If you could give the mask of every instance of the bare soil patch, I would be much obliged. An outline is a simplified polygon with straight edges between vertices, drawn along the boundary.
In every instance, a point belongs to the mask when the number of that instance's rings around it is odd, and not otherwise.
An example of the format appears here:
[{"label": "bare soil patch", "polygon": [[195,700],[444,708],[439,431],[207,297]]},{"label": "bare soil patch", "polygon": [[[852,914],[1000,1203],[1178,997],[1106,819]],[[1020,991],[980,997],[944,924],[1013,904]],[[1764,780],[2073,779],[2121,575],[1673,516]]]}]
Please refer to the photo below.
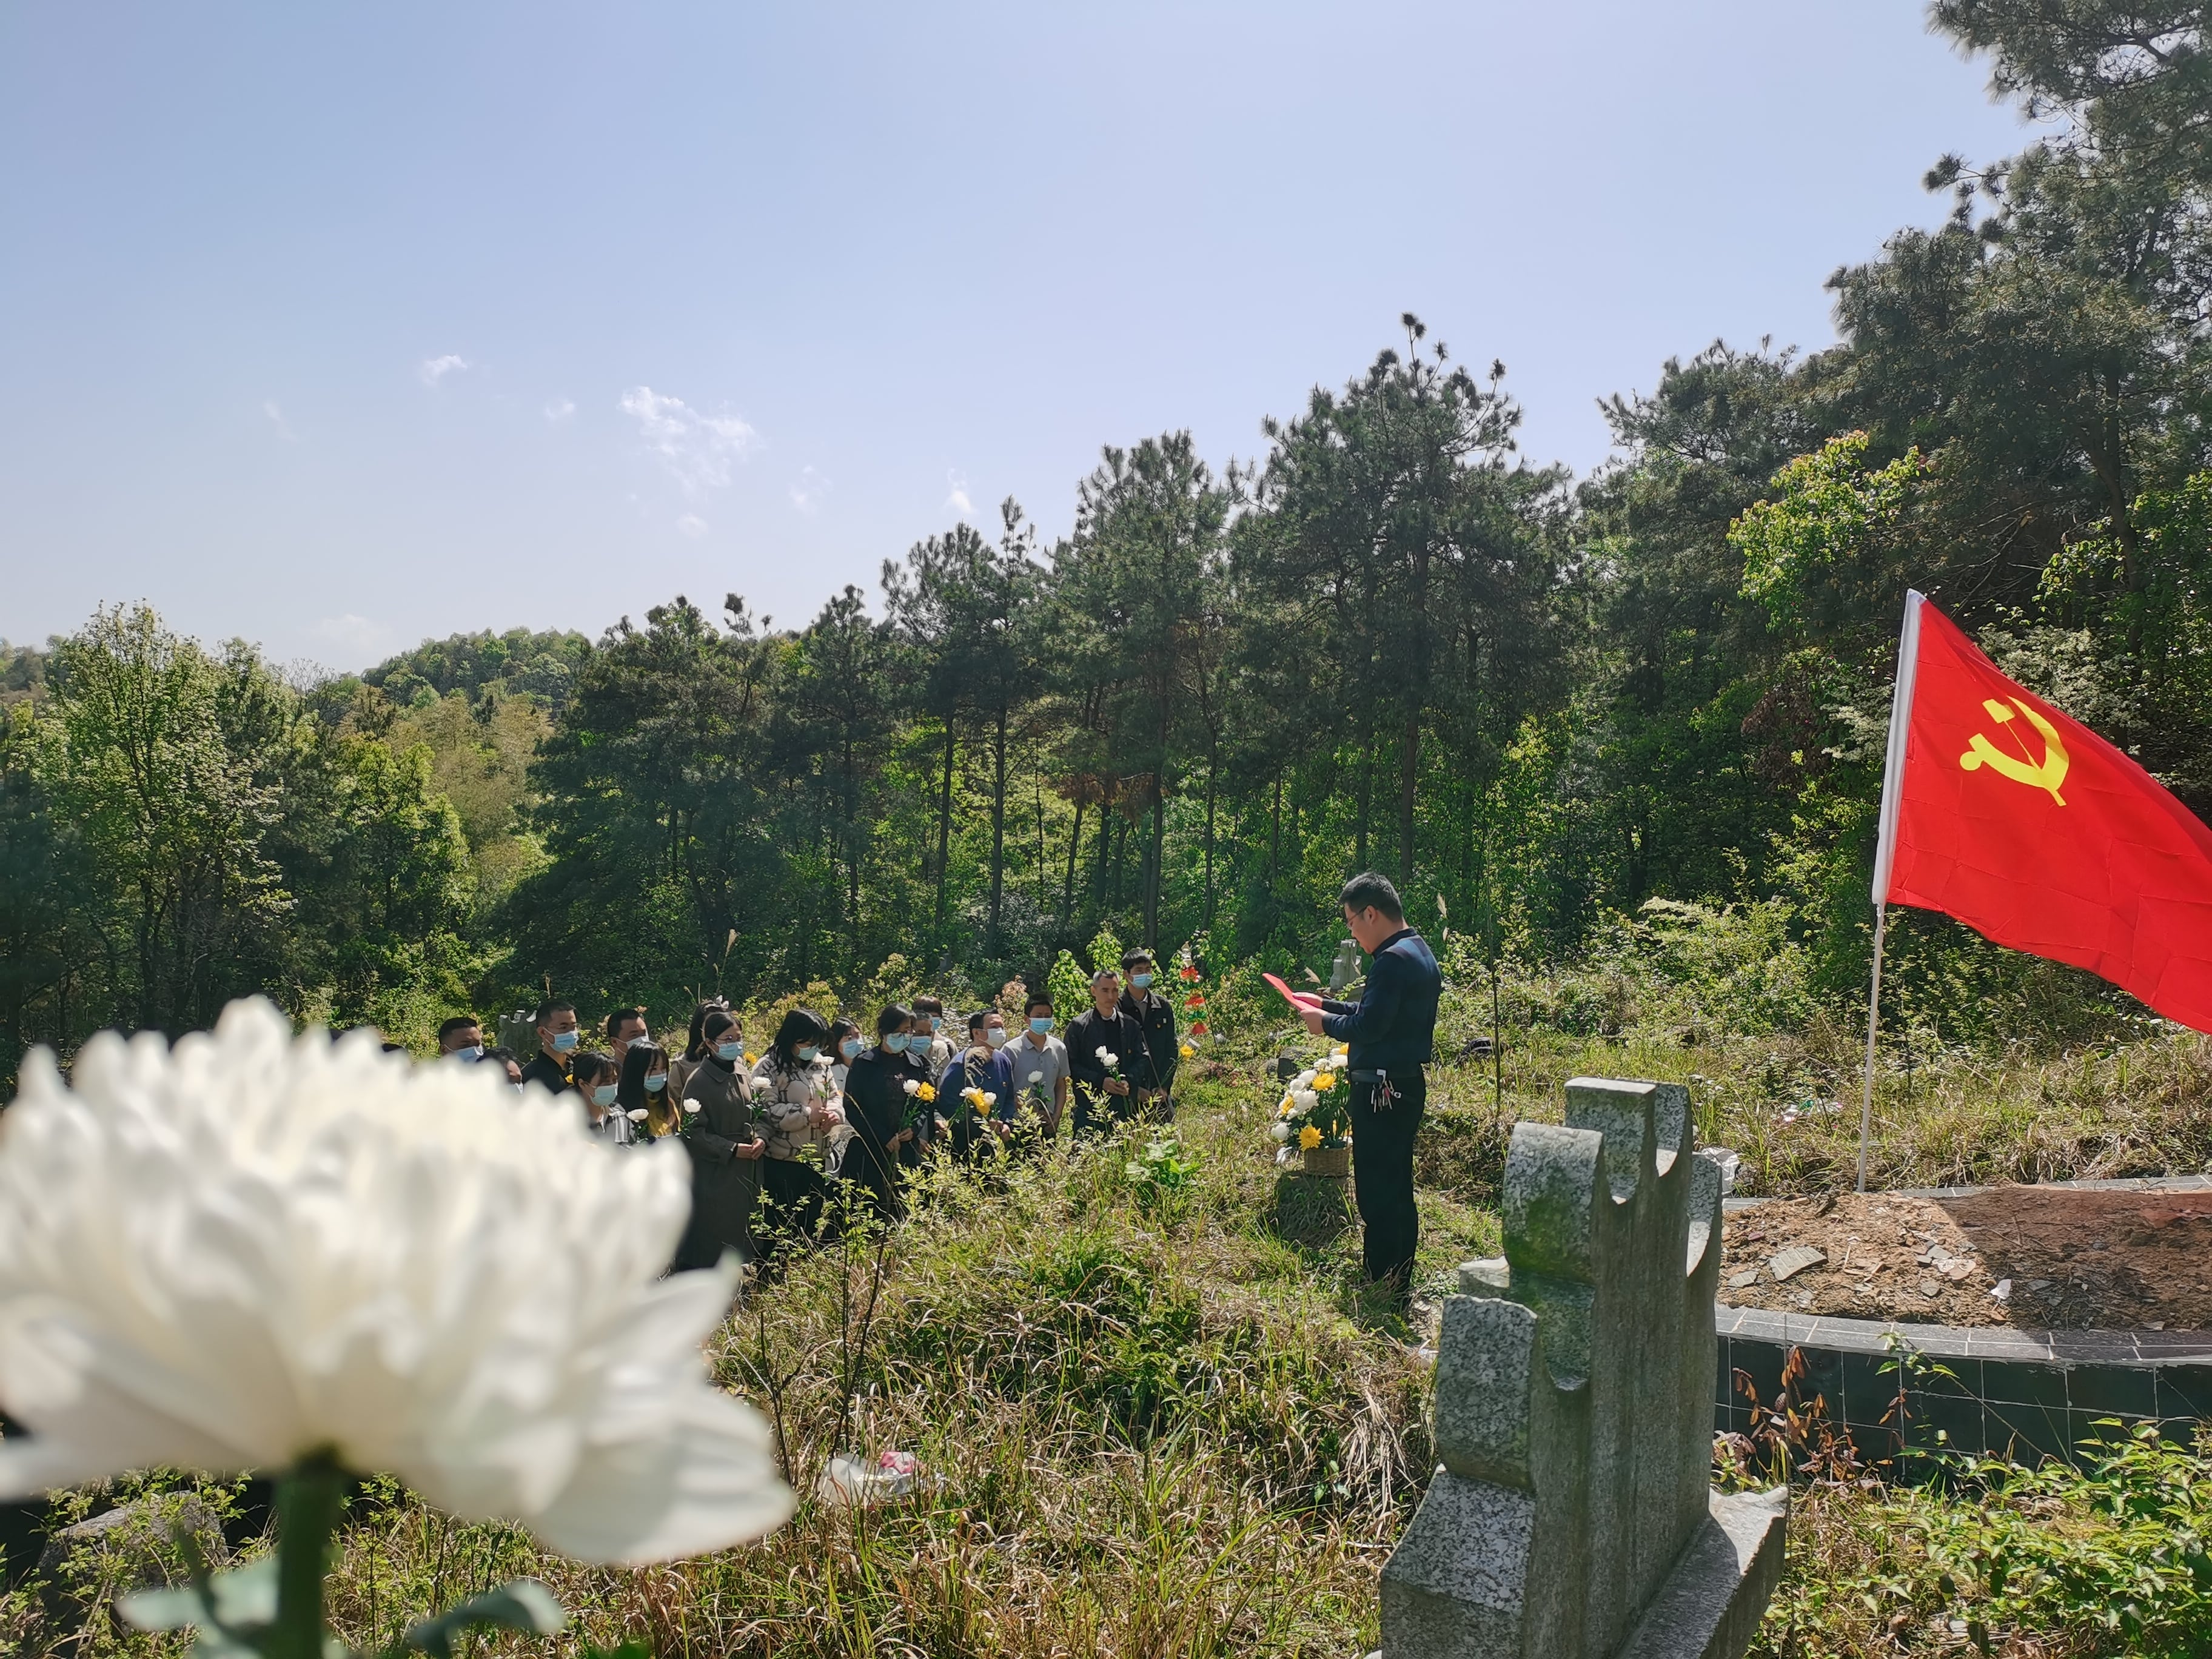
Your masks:
[{"label": "bare soil patch", "polygon": [[[1881,1194],[1772,1200],[1735,1213],[1727,1221],[1720,1299],[1732,1305],[1865,1319],[2043,1329],[2130,1328],[2212,1330],[2212,1193],[2069,1190],[2004,1185],[1972,1196],[1937,1200]],[[1808,1249],[1820,1253],[1820,1262],[1790,1271]]]}]

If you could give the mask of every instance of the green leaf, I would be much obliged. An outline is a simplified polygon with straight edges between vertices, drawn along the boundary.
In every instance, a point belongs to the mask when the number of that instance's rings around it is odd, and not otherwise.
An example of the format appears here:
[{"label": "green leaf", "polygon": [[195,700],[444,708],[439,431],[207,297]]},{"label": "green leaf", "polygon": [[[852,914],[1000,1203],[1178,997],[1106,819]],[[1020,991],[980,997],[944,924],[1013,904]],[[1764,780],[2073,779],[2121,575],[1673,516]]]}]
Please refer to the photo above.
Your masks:
[{"label": "green leaf", "polygon": [[453,1638],[466,1628],[486,1626],[544,1635],[557,1632],[567,1622],[565,1612],[548,1589],[535,1579],[521,1578],[465,1601],[440,1615],[410,1627],[404,1638],[405,1644],[439,1659],[452,1659]]},{"label": "green leaf", "polygon": [[198,1627],[193,1652],[214,1659],[234,1659],[258,1652],[253,1638],[274,1620],[277,1601],[277,1565],[275,1556],[266,1556],[241,1568],[201,1579],[182,1587],[140,1590],[118,1598],[116,1607],[122,1619],[137,1629],[153,1631]]}]

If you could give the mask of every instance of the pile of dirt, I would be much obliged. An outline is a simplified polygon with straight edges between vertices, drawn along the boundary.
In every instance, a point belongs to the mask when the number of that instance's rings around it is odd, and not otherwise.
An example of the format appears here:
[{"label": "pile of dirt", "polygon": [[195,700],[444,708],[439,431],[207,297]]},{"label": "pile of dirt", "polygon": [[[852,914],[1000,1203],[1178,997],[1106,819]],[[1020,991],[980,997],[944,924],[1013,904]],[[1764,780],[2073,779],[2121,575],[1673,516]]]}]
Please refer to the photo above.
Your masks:
[{"label": "pile of dirt", "polygon": [[1969,1196],[1936,1200],[1884,1194],[1773,1200],[1737,1212],[1727,1219],[1720,1298],[1728,1304],[1864,1319],[2045,1329],[2127,1328],[2212,1330],[2212,1193],[2060,1189],[2008,1185]]}]

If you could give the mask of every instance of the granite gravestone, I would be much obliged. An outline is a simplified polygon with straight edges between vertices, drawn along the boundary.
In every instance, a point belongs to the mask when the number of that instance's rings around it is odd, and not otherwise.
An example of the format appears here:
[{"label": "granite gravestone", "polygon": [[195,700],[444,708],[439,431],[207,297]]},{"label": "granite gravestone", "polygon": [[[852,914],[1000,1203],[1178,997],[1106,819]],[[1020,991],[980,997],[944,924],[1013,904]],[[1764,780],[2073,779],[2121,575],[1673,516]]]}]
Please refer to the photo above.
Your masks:
[{"label": "granite gravestone", "polygon": [[1686,1091],[1679,1085],[1579,1078],[1566,1084],[1566,1125],[1517,1124],[1511,1138],[1502,1206],[1505,1256],[1461,1268],[1460,1294],[1446,1298],[1436,1374],[1435,1435],[1442,1468],[1382,1577],[1383,1659],[1735,1659],[1750,1640],[1780,1573],[1787,1490],[1723,1497],[1710,1488],[1716,1353],[1713,1311],[1721,1250],[1721,1176],[1717,1164],[1694,1153]]}]

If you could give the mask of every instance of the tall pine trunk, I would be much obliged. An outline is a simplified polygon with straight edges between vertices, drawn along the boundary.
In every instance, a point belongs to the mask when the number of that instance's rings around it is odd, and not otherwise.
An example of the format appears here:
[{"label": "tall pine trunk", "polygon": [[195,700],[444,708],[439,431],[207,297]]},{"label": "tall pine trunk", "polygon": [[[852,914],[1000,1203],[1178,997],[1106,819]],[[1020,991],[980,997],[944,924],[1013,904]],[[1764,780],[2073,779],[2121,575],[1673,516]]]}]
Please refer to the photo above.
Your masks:
[{"label": "tall pine trunk", "polygon": [[1398,859],[1401,888],[1409,885],[1413,878],[1415,844],[1415,808],[1419,755],[1420,727],[1419,714],[1417,708],[1407,715],[1401,736],[1398,819],[1399,839]]},{"label": "tall pine trunk", "polygon": [[935,924],[940,944],[945,925],[945,908],[949,866],[949,827],[955,757],[956,732],[949,712],[945,721],[945,739],[936,856]]},{"label": "tall pine trunk", "polygon": [[988,922],[989,954],[995,959],[1000,954],[1000,929],[1004,889],[1007,711],[1003,702],[997,712],[994,741],[993,842],[990,864],[990,896]]}]

